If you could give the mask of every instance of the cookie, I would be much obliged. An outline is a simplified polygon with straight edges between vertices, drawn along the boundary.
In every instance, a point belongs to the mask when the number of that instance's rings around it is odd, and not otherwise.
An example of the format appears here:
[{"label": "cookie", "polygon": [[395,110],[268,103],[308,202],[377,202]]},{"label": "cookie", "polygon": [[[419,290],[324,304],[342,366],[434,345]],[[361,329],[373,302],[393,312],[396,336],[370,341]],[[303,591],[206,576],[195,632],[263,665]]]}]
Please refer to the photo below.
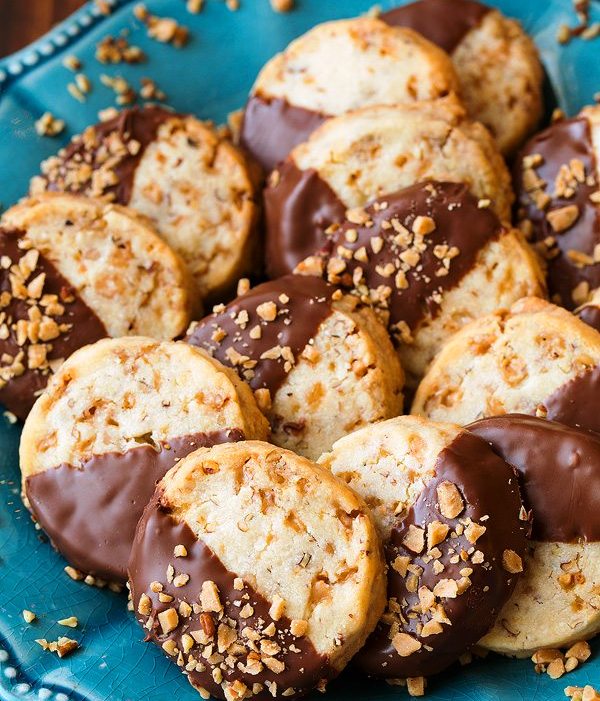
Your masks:
[{"label": "cookie", "polygon": [[525,573],[519,581],[513,594],[500,613],[493,628],[479,643],[482,647],[508,655],[529,656],[539,649],[568,647],[574,642],[591,637],[600,631],[600,592],[597,584],[600,580],[600,522],[597,516],[600,509],[600,437],[590,432],[571,428],[548,420],[520,415],[485,418],[467,427],[469,431],[486,440],[501,457],[516,468],[520,474],[525,503],[533,516],[532,544],[525,561]]},{"label": "cookie", "polygon": [[186,341],[204,349],[221,362],[234,368],[252,387],[271,424],[273,442],[314,460],[338,438],[368,423],[398,415],[402,410],[403,373],[386,332],[371,310],[359,307],[356,300],[346,296],[319,278],[290,275],[255,287],[226,306],[220,305],[215,312],[191,328]]},{"label": "cookie", "polygon": [[595,289],[590,295],[590,299],[574,311],[575,315],[587,324],[598,331],[600,331],[600,289]]},{"label": "cookie", "polygon": [[324,23],[315,27],[292,43],[268,62],[258,76],[245,109],[240,141],[267,172],[284,159],[294,146],[305,141],[311,133],[327,119],[364,106],[379,104],[399,104],[442,97],[456,91],[459,85],[451,61],[443,51],[410,29],[394,28],[374,18],[362,17]]},{"label": "cookie", "polygon": [[283,164],[273,172],[265,192],[266,224],[266,262],[268,276],[275,277],[291,272],[300,261],[318,251],[327,242],[327,233],[345,218],[347,210],[363,207],[403,188],[425,180],[465,182],[477,199],[490,200],[490,206],[503,221],[509,221],[512,195],[508,171],[490,135],[484,127],[468,119],[464,110],[454,97],[442,100],[405,105],[369,107],[329,120],[315,132],[307,142],[295,148]]},{"label": "cookie", "polygon": [[559,121],[532,138],[523,149],[515,166],[515,182],[518,204],[517,214],[520,227],[536,246],[543,257],[547,260],[549,288],[553,301],[572,310],[587,300],[590,290],[600,286],[600,192],[598,159],[600,155],[600,106],[585,108],[576,118]]},{"label": "cookie", "polygon": [[201,351],[181,342],[157,341],[141,337],[102,340],[76,351],[58,370],[28,416],[21,438],[20,455],[24,501],[58,550],[77,569],[106,581],[125,582],[127,562],[137,522],[157,483],[177,461],[200,446],[249,438],[267,438],[268,425],[255,403],[251,391],[237,376]]},{"label": "cookie", "polygon": [[501,151],[509,156],[536,126],[542,115],[543,108],[542,91],[543,72],[536,46],[516,20],[507,18],[497,10],[473,0],[419,0],[410,4],[395,8],[381,15],[380,19],[393,26],[410,27],[444,50],[451,56],[460,84],[460,95],[471,116],[485,125],[495,137]]},{"label": "cookie", "polygon": [[417,390],[411,413],[426,416],[434,420],[466,424],[481,418],[509,413],[519,413],[544,417],[572,426],[600,432],[600,422],[597,399],[600,395],[600,334],[569,312],[537,298],[526,298],[514,304],[510,310],[502,310],[472,322],[454,335],[435,358]]},{"label": "cookie", "polygon": [[326,682],[340,672],[372,631],[385,605],[384,559],[374,524],[363,501],[327,471],[301,456],[259,441],[248,441],[195,451],[166,474],[138,526],[129,567],[133,606],[149,640],[155,642],[175,661],[203,698],[251,699],[293,698],[316,688],[324,690]]},{"label": "cookie", "polygon": [[126,109],[114,118],[88,128],[68,146],[42,164],[42,176],[35,177],[30,185],[33,195],[45,190],[79,192],[129,206],[150,218],[162,237],[184,259],[200,296],[214,296],[228,290],[242,274],[251,270],[255,260],[257,211],[255,177],[241,152],[210,125],[190,116],[177,115],[160,106]]},{"label": "cookie", "polygon": [[452,334],[473,319],[509,305],[525,295],[545,295],[543,274],[535,256],[518,231],[503,225],[493,211],[471,194],[464,183],[428,182],[414,185],[389,195],[361,210],[356,210],[332,232],[323,252],[299,264],[296,271],[317,273],[375,307],[396,342],[409,387],[415,388],[433,357]]},{"label": "cookie", "polygon": [[370,507],[385,546],[388,569],[388,605],[378,627],[354,660],[364,673],[393,680],[437,674],[470,649],[492,626],[498,612],[511,596],[519,577],[526,548],[527,516],[523,511],[515,472],[481,439],[453,424],[438,424],[416,417],[403,416],[366,427],[335,442],[333,450],[318,460],[362,497]]},{"label": "cookie", "polygon": [[23,420],[55,369],[76,349],[104,337],[142,334],[168,340],[184,332],[191,315],[193,294],[189,277],[181,260],[157,235],[147,221],[126,208],[74,195],[49,194],[25,200],[4,213],[0,235],[0,286],[2,297],[0,353],[0,401]]}]

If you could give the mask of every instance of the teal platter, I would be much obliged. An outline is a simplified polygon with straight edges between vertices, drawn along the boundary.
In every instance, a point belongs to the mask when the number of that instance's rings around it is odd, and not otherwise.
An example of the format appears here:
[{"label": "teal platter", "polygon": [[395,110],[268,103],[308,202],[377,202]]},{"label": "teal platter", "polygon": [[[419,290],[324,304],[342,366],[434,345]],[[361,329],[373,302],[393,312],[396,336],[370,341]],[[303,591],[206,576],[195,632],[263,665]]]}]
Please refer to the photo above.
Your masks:
[{"label": "teal platter", "polygon": [[[297,0],[293,13],[274,14],[267,0],[242,0],[239,12],[230,12],[222,0],[207,0],[201,15],[187,13],[184,0],[150,0],[145,4],[152,13],[173,18],[190,28],[191,40],[184,50],[153,42],[133,15],[134,1],[114,0],[111,14],[105,15],[91,2],[46,36],[19,53],[0,61],[0,205],[7,208],[26,193],[30,177],[38,171],[39,163],[86,126],[97,121],[98,111],[114,104],[114,93],[100,82],[100,74],[121,75],[138,89],[141,77],[150,76],[168,96],[167,102],[177,110],[223,123],[230,112],[242,106],[259,68],[288,42],[320,21],[362,14],[372,6],[372,0]],[[143,635],[126,606],[126,597],[73,581],[64,572],[65,563],[32,522],[20,499],[18,460],[19,425],[0,413],[0,700],[5,701],[197,701],[198,696],[178,670],[157,648],[143,642]],[[600,92],[600,41],[573,40],[567,47],[556,44],[557,26],[577,22],[570,0],[498,0],[488,3],[519,19],[537,43],[546,69],[549,107],[559,106],[571,116]],[[430,680],[426,698],[432,701],[553,701],[565,698],[564,686],[600,685],[600,643],[595,642],[593,659],[574,672],[556,681],[536,673],[530,660],[512,661],[493,655]],[[408,696],[404,689],[360,678],[349,670],[330,686],[325,697],[314,693],[308,701],[384,701]],[[126,29],[131,43],[141,47],[149,57],[145,64],[102,66],[94,58],[96,44],[106,35],[117,35]],[[61,64],[64,56],[75,53],[95,87],[82,105],[66,91],[73,75]],[[35,638],[53,640],[65,634],[80,641],[81,650],[62,660],[38,647]],[[38,136],[33,123],[47,110],[68,123],[64,133],[53,139]],[[76,615],[80,626],[73,630],[59,626],[56,620]],[[35,612],[39,618],[29,626],[22,618],[24,608]],[[592,21],[600,21],[600,3],[592,0]],[[381,7],[386,9],[399,2],[383,0]]]}]

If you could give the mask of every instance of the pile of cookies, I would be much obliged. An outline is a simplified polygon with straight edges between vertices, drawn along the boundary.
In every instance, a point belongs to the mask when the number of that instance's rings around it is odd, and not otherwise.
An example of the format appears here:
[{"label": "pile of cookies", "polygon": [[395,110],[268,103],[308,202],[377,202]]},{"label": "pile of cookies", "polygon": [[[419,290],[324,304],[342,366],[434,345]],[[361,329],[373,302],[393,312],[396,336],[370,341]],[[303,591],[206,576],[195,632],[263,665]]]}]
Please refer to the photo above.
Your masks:
[{"label": "pile of cookies", "polygon": [[0,224],[0,401],[24,422],[20,452],[24,502],[79,579],[129,588],[131,606],[147,638],[159,645],[201,695],[236,701],[298,696],[324,687],[350,663],[368,676],[406,685],[411,696],[423,696],[426,680],[479,651],[531,657],[556,677],[587,659],[585,641],[600,631],[600,422],[595,405],[600,386],[600,107],[590,107],[531,136],[542,118],[542,69],[535,47],[517,22],[474,0],[421,0],[386,13],[318,25],[268,62],[257,78],[236,134],[156,106],[130,109],[87,129],[42,166],[28,197],[3,214]]}]

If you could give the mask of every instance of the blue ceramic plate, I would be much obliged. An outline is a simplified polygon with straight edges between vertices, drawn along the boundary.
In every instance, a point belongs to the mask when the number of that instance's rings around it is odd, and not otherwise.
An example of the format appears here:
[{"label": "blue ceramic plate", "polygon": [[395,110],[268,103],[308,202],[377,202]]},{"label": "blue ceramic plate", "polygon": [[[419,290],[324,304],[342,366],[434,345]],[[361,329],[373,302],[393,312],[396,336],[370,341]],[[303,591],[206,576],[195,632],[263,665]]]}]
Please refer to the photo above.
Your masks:
[{"label": "blue ceramic plate", "polygon": [[[100,83],[99,73],[121,74],[137,88],[141,77],[150,75],[167,94],[172,107],[218,121],[242,105],[260,66],[292,39],[320,21],[363,13],[373,0],[298,0],[295,12],[280,16],[270,9],[268,0],[243,0],[239,12],[230,12],[222,0],[208,0],[201,15],[188,15],[184,0],[149,0],[148,7],[154,13],[173,17],[190,28],[192,39],[183,51],[151,41],[132,14],[133,2],[115,0],[113,13],[105,18],[91,3],[40,41],[0,63],[0,203],[7,207],[26,193],[29,178],[37,172],[40,160],[50,155],[72,135],[97,120],[97,111],[114,103],[114,94]],[[142,643],[142,633],[126,608],[126,598],[70,580],[63,571],[64,563],[33,525],[19,497],[18,444],[21,426],[12,424],[0,414],[0,698],[6,701],[18,699],[108,701],[197,701],[198,697],[176,667],[154,646]],[[519,18],[539,46],[557,103],[572,115],[600,89],[600,42],[575,41],[566,47],[558,47],[555,38],[558,24],[576,22],[569,0],[496,0],[495,4],[507,14]],[[550,701],[564,699],[565,685],[600,684],[600,645],[596,644],[594,658],[579,670],[557,681],[535,674],[531,661],[510,661],[492,655],[465,668],[454,670],[431,682],[427,697],[433,701]],[[126,29],[132,42],[148,52],[149,62],[135,66],[101,66],[94,60],[95,44],[107,34],[115,35]],[[357,678],[348,671],[329,688],[327,700],[378,701],[407,694],[402,689]],[[85,105],[77,102],[65,91],[72,74],[60,63],[66,53],[76,53],[95,86]],[[66,632],[81,643],[81,650],[62,661],[35,644],[35,638],[55,639]],[[69,129],[57,139],[37,137],[33,122],[46,110],[66,120]],[[73,615],[79,619],[80,627],[73,631],[57,626],[56,620]],[[38,621],[28,626],[21,617],[23,608],[37,612]],[[600,21],[600,6],[593,0],[593,18]],[[398,3],[383,0],[384,9]]]}]

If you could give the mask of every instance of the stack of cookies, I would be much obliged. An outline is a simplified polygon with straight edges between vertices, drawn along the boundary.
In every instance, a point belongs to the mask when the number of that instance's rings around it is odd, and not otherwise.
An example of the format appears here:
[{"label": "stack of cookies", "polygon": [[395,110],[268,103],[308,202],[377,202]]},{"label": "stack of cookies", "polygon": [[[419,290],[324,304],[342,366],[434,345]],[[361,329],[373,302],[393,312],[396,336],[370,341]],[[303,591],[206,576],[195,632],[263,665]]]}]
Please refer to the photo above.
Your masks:
[{"label": "stack of cookies", "polygon": [[237,135],[161,107],[132,108],[87,129],[41,167],[28,197],[6,212],[0,221],[0,401],[24,422],[20,453],[24,503],[67,561],[72,576],[129,588],[130,604],[148,640],[160,646],[203,698],[263,701],[321,690],[349,664],[366,675],[405,685],[412,696],[423,696],[427,680],[480,650],[520,657],[572,646],[600,632],[600,412],[600,106],[557,121],[532,137],[542,118],[542,69],[535,47],[517,22],[474,0],[420,0],[385,13],[318,25],[268,62],[253,85]]}]

